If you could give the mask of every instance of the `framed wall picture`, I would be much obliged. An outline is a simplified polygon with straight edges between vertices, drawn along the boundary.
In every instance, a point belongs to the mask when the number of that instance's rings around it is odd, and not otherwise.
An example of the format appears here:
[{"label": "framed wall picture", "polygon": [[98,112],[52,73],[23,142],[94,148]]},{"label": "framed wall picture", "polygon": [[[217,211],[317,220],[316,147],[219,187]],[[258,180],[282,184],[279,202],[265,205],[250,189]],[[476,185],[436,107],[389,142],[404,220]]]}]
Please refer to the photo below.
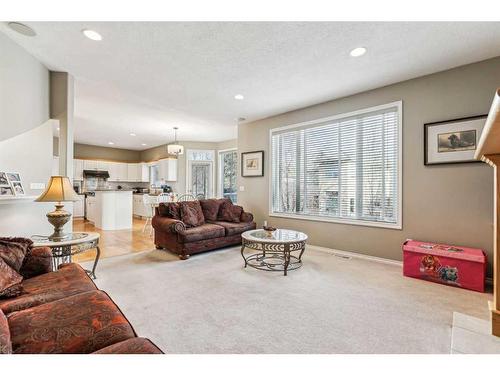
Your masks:
[{"label": "framed wall picture", "polygon": [[241,173],[242,177],[259,177],[264,176],[264,151],[256,151],[252,152],[246,152],[241,154]]},{"label": "framed wall picture", "polygon": [[25,195],[25,191],[23,186],[21,180],[19,173],[6,173],[10,186],[13,192],[16,196],[23,195]]},{"label": "framed wall picture", "polygon": [[473,158],[484,126],[486,121],[487,115],[477,116],[438,122],[424,124],[424,165],[430,165],[460,163],[479,162]]}]

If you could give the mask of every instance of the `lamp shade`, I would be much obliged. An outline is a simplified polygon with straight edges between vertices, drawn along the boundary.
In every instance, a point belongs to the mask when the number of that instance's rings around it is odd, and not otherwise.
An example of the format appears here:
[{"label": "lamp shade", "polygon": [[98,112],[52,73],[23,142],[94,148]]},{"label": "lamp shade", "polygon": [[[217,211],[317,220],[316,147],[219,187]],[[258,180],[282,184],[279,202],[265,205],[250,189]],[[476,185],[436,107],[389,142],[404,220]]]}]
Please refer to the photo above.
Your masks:
[{"label": "lamp shade", "polygon": [[49,181],[46,190],[34,201],[39,202],[54,202],[71,201],[75,201],[79,200],[78,194],[76,194],[68,177],[62,176],[52,176]]},{"label": "lamp shade", "polygon": [[181,155],[183,154],[183,149],[184,149],[182,145],[177,144],[173,143],[175,144],[168,144],[167,146],[167,150],[168,154],[172,154]]}]

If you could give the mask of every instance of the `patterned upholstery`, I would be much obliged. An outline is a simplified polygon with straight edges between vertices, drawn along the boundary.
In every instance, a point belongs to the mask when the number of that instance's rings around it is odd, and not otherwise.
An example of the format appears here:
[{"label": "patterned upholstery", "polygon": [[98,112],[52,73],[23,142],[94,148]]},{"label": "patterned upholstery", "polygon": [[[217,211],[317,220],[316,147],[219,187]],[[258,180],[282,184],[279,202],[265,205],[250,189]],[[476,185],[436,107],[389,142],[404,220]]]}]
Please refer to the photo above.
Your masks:
[{"label": "patterned upholstery", "polygon": [[203,225],[187,229],[178,233],[179,241],[182,243],[192,242],[209,239],[220,237],[223,237],[225,234],[224,228],[218,225],[210,224],[203,224]]},{"label": "patterned upholstery", "polygon": [[25,309],[71,296],[82,292],[93,291],[97,289],[87,274],[79,265],[71,263],[66,265],[56,272],[51,272],[25,280],[22,284],[24,291],[21,295],[15,298],[7,299],[0,299],[0,308],[6,314],[16,311]]},{"label": "patterned upholstery", "polygon": [[222,203],[226,201],[225,199],[204,199],[206,200],[201,200],[199,201],[201,205],[203,213],[205,220],[214,221],[216,221],[218,216],[219,210]]},{"label": "patterned upholstery", "polygon": [[27,252],[31,247],[33,243],[30,239],[13,237],[0,237],[0,258],[4,259],[5,263],[6,263],[17,272],[19,272],[22,265]]},{"label": "patterned upholstery", "polygon": [[51,260],[52,252],[49,247],[37,247],[35,248],[31,248],[27,253],[24,259],[24,261],[19,272],[25,279],[29,278],[45,273],[52,271],[52,258]]},{"label": "patterned upholstery", "polygon": [[242,233],[249,230],[255,229],[256,225],[252,222],[243,222],[237,223],[222,221],[215,221],[210,223],[215,224],[224,228],[225,230],[225,235],[227,236],[231,236]]},{"label": "patterned upholstery", "polygon": [[[216,221],[208,221],[203,225],[196,227],[188,228],[183,221],[173,219],[169,217],[162,216],[159,208],[156,209],[156,213],[152,220],[152,225],[154,229],[154,241],[157,248],[166,249],[174,253],[179,255],[182,259],[186,259],[188,255],[238,244],[241,244],[241,233],[247,230],[255,229],[256,225],[253,219],[253,215],[244,211],[240,206],[233,205],[228,198],[222,199],[209,199],[200,201],[204,218],[213,217],[213,212],[215,212],[215,202],[236,207],[237,212],[234,220],[241,223],[227,222],[219,219]],[[213,223],[219,227],[223,227],[222,230],[214,227]]]},{"label": "patterned upholstery", "polygon": [[199,201],[186,201],[180,202],[180,206],[181,220],[185,223],[187,227],[196,227],[204,224],[205,222],[202,209]]},{"label": "patterned upholstery", "polygon": [[219,213],[219,217],[218,215],[219,220],[224,221],[238,223],[240,222],[240,217],[243,212],[243,208],[240,206],[234,205],[230,202],[224,202],[221,206]]},{"label": "patterned upholstery", "polygon": [[112,345],[99,350],[92,354],[162,354],[164,353],[149,340],[144,338],[133,338]]},{"label": "patterned upholstery", "polygon": [[0,298],[6,298],[13,297],[17,296],[22,293],[22,285],[21,283],[23,279],[22,276],[13,269],[5,262],[3,258],[0,258]]},{"label": "patterned upholstery", "polygon": [[11,354],[12,352],[12,346],[10,336],[10,332],[7,319],[6,317],[0,309],[0,354]]},{"label": "patterned upholstery", "polygon": [[102,290],[83,293],[14,313],[7,316],[10,329],[13,353],[38,353],[42,354],[55,353],[61,353],[80,354],[91,353],[127,339],[136,337],[135,332],[113,301]]}]

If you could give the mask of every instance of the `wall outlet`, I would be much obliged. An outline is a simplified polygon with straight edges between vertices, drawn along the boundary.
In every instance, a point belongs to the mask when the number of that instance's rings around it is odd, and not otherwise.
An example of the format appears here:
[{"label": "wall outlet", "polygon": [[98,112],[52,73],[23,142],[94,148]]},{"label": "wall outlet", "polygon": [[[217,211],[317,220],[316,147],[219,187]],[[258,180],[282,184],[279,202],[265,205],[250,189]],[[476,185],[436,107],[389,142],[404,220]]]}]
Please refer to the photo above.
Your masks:
[{"label": "wall outlet", "polygon": [[243,186],[239,186],[239,191],[243,192],[244,190],[245,192],[245,187]]},{"label": "wall outlet", "polygon": [[30,189],[35,190],[42,190],[46,188],[46,184],[44,183],[30,183]]}]

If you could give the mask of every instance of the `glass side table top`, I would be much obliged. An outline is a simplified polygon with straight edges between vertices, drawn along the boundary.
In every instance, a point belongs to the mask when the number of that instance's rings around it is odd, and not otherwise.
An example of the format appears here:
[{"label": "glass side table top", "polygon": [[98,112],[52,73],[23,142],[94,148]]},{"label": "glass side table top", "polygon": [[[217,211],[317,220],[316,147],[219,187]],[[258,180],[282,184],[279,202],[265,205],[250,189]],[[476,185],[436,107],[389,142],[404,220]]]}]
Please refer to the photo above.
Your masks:
[{"label": "glass side table top", "polygon": [[245,240],[257,242],[264,242],[283,243],[304,241],[308,238],[306,234],[297,231],[285,229],[278,229],[272,232],[268,232],[262,229],[258,229],[249,231],[243,233],[242,236]]}]

